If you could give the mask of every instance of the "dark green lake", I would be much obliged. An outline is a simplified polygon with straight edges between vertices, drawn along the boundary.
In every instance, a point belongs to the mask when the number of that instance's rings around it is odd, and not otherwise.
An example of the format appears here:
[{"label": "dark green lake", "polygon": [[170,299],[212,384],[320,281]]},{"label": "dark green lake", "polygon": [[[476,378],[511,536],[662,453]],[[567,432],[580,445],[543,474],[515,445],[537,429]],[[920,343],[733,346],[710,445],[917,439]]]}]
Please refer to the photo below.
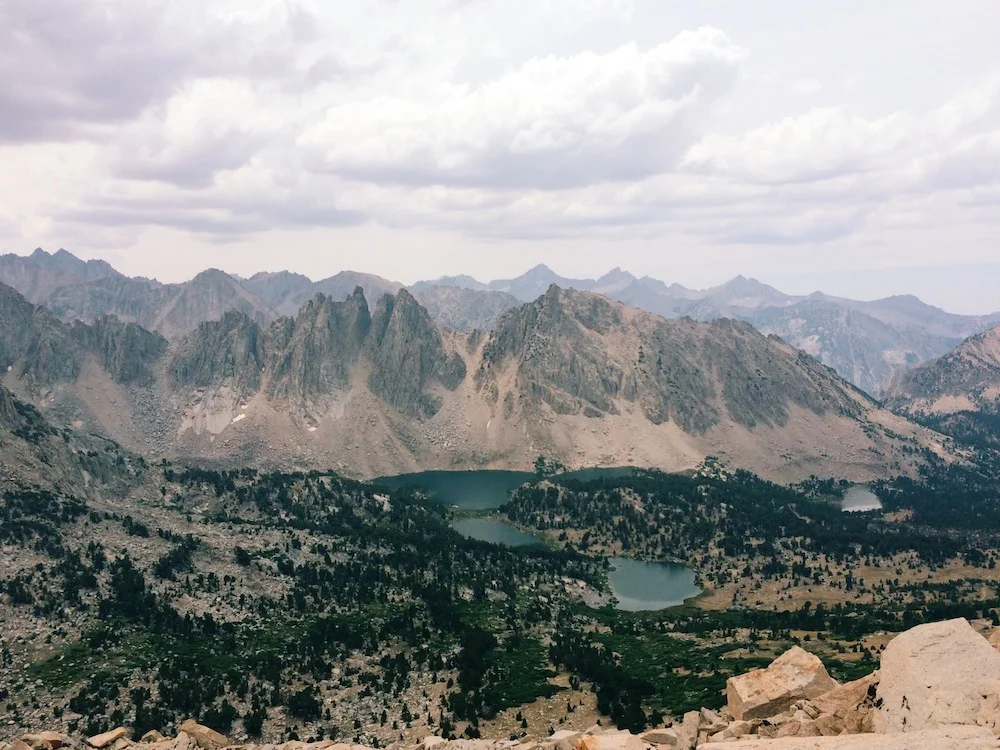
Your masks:
[{"label": "dark green lake", "polygon": [[465,510],[472,511],[495,509],[507,501],[510,493],[519,486],[536,478],[533,473],[527,472],[478,470],[474,471],[432,471],[381,478],[375,481],[393,490],[411,486],[428,492],[433,500]]},{"label": "dark green lake", "polygon": [[[428,471],[381,478],[374,481],[391,489],[413,486],[428,492],[433,500],[469,511],[492,510],[505,503],[511,492],[526,483],[538,479],[533,472],[490,470],[474,470],[470,471]],[[627,468],[589,468],[551,477],[550,481],[559,482],[571,480],[586,481],[603,478],[611,478],[626,475],[633,470]]]},{"label": "dark green lake", "polygon": [[452,526],[457,532],[469,538],[512,547],[539,546],[543,544],[540,539],[532,535],[525,533],[502,521],[489,518],[468,518],[455,521]]},{"label": "dark green lake", "polygon": [[654,563],[622,558],[611,558],[613,568],[609,575],[610,584],[615,596],[618,600],[618,609],[626,611],[637,611],[658,610],[683,604],[685,600],[701,593],[701,589],[696,585],[694,572],[682,565],[671,563]]}]

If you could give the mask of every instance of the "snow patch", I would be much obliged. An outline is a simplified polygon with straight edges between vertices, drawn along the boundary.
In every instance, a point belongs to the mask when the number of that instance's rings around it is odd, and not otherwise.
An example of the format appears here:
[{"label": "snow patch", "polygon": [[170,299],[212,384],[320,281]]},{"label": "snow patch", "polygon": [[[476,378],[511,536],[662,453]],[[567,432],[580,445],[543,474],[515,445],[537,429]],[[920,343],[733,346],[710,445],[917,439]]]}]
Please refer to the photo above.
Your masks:
[{"label": "snow patch", "polygon": [[[245,419],[247,415],[245,414],[239,414],[233,418],[231,424],[234,424],[239,422]],[[245,408],[247,407],[242,407]]]}]

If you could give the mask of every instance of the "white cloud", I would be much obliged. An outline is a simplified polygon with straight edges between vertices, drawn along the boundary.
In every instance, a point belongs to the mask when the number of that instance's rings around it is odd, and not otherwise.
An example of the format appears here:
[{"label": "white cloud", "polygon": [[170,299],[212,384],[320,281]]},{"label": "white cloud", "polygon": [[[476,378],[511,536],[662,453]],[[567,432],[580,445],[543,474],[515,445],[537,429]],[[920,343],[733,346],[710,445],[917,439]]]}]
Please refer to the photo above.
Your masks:
[{"label": "white cloud", "polygon": [[744,52],[719,30],[704,27],[643,51],[631,43],[603,55],[587,52],[565,58],[549,57],[532,59],[515,71],[479,86],[443,85],[422,99],[384,96],[330,107],[322,121],[306,131],[298,140],[310,168],[361,181],[506,187],[557,188],[603,181],[633,179],[669,169],[694,135],[693,124],[731,86]]},{"label": "white cloud", "polygon": [[262,81],[280,80],[286,83],[300,79],[303,50],[319,22],[315,14],[294,0],[269,1],[256,6],[256,12],[221,13],[199,0],[33,0],[0,3],[0,113],[0,142],[41,142],[55,140],[114,138],[112,126],[133,120],[151,106],[166,101],[186,82],[203,76]]},{"label": "white cloud", "polygon": [[792,90],[798,94],[807,95],[813,94],[822,90],[822,84],[814,78],[805,77],[794,80],[791,85]]}]

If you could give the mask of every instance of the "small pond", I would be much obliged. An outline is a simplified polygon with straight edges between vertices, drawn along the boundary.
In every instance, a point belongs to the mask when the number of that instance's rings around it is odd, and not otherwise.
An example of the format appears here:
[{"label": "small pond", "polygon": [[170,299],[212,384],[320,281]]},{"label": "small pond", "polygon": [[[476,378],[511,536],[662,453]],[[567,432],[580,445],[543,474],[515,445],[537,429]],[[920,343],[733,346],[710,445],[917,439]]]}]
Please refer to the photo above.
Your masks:
[{"label": "small pond", "polygon": [[864,512],[882,509],[882,505],[879,499],[867,486],[859,485],[854,485],[847,490],[841,502],[841,509],[846,512]]},{"label": "small pond", "polygon": [[696,585],[694,572],[682,565],[674,563],[655,563],[623,558],[611,558],[613,568],[609,575],[611,587],[619,603],[617,608],[627,611],[637,611],[658,610],[683,604],[685,600],[701,593],[701,589]]}]

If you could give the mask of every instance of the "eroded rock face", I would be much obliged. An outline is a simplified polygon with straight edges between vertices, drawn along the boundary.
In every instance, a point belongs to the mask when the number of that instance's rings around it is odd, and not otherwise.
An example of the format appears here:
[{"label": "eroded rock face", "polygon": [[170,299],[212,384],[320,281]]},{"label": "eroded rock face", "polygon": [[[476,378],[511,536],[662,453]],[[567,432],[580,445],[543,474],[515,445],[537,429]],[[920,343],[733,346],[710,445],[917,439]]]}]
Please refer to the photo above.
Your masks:
[{"label": "eroded rock face", "polygon": [[148,331],[136,324],[123,322],[113,315],[98,317],[90,326],[79,322],[73,325],[71,333],[81,346],[95,354],[101,361],[103,367],[116,382],[148,384],[152,379],[151,364],[164,355],[168,346],[167,340],[158,334]]},{"label": "eroded rock face", "polygon": [[817,698],[837,687],[837,683],[829,675],[819,658],[796,646],[779,657],[766,668],[728,679],[727,685],[728,710],[736,720],[769,718],[783,712],[798,700]]},{"label": "eroded rock face", "polygon": [[877,733],[909,732],[951,725],[996,725],[1000,719],[1000,653],[963,618],[919,626],[898,636],[889,643],[882,656],[874,728]]},{"label": "eroded rock face", "polygon": [[747,324],[724,319],[705,326],[689,319],[665,320],[649,315],[637,315],[598,295],[561,290],[553,285],[542,298],[506,313],[489,335],[477,379],[484,388],[492,386],[499,373],[514,364],[522,397],[533,403],[545,403],[558,414],[597,417],[620,412],[621,403],[636,404],[654,425],[672,421],[689,433],[702,434],[728,417],[748,429],[786,425],[794,405],[820,415],[832,409],[849,414],[858,408],[852,396],[842,389],[823,387],[831,382],[829,373],[809,357],[766,338]]},{"label": "eroded rock face", "polygon": [[349,368],[356,360],[371,326],[371,318],[366,300],[360,290],[344,301],[336,301],[319,294],[304,305],[293,321],[279,320],[268,334],[275,350],[271,356],[271,369],[268,394],[272,397],[306,405],[318,397],[346,387],[349,381]]},{"label": "eroded rock face", "polygon": [[466,375],[465,362],[457,355],[447,356],[440,335],[429,315],[406,290],[401,290],[395,298],[385,296],[379,302],[372,320],[372,334],[370,348],[373,368],[369,381],[369,387],[395,409],[416,416],[428,416],[436,413],[440,405],[433,395],[426,391],[427,384],[436,382],[451,390],[456,389]]},{"label": "eroded rock face", "polygon": [[265,356],[263,335],[259,325],[242,313],[230,311],[219,320],[200,324],[197,330],[183,339],[178,346],[169,366],[171,384],[175,387],[189,387],[206,388],[230,382],[239,393],[252,393],[259,388]]}]

